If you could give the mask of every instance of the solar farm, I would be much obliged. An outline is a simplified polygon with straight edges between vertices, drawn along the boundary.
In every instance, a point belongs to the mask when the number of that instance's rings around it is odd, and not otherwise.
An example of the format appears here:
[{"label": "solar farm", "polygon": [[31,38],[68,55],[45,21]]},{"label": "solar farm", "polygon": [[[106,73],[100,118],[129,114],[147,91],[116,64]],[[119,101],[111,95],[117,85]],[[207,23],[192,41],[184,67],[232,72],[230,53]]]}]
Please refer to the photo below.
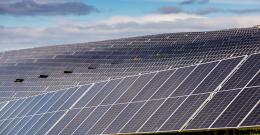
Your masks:
[{"label": "solar farm", "polygon": [[94,42],[53,46],[19,50],[9,51],[0,53],[0,135],[34,135],[57,135],[114,134],[135,134],[172,133],[228,130],[260,127],[260,28],[256,27],[220,30],[216,31],[175,33],[152,35]]}]

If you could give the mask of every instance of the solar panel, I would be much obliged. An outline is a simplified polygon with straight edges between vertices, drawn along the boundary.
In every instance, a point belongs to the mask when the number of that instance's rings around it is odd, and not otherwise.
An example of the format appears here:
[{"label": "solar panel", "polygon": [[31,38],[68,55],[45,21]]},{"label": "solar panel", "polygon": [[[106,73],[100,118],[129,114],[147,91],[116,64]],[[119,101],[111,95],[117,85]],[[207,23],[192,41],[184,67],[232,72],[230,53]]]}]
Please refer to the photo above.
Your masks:
[{"label": "solar panel", "polygon": [[255,76],[256,75],[260,68],[260,54],[254,54],[256,55],[251,55],[239,69],[228,81],[223,87],[222,90],[226,90],[239,88],[243,88],[253,76]]},{"label": "solar panel", "polygon": [[165,122],[159,129],[159,131],[177,131],[182,129],[185,122],[189,120],[192,115],[204,104],[209,95],[210,94],[202,94],[200,95],[192,95],[187,98],[182,104]]},{"label": "solar panel", "polygon": [[[165,34],[81,44],[38,48],[7,52],[2,55],[0,62],[0,99],[8,102],[0,102],[0,134],[105,134],[136,133],[149,133],[212,129],[218,128],[223,129],[231,128],[254,127],[259,126],[259,68],[259,39],[251,36],[258,32],[253,28],[208,32]],[[20,83],[14,83],[13,80],[19,78],[25,79]],[[74,71],[70,74],[65,74],[64,71]],[[42,74],[46,76],[39,78]]]},{"label": "solar panel", "polygon": [[185,97],[168,98],[154,114],[139,130],[139,132],[154,132],[158,130],[170,116],[174,113],[187,97],[183,96]]},{"label": "solar panel", "polygon": [[[84,125],[82,125],[84,123],[84,120],[90,116],[95,109],[95,114],[97,111],[96,112],[95,107],[90,107],[92,108],[85,108],[81,109],[81,110],[68,124],[63,127],[62,127],[61,131],[55,131],[56,127],[54,127],[51,131],[50,129],[49,134],[59,134],[57,133],[64,134],[72,134],[80,125],[81,127],[81,124],[83,128]],[[106,109],[106,107],[103,108]],[[84,132],[83,130],[82,132]]]},{"label": "solar panel", "polygon": [[[237,127],[240,122],[249,112],[255,104],[259,101],[260,97],[260,88],[258,87],[254,87],[256,88],[247,88],[242,91],[239,95],[231,104],[220,116],[216,121],[211,127],[211,128],[228,127]],[[233,115],[230,115],[231,114]]]},{"label": "solar panel", "polygon": [[249,126],[256,125],[254,126],[260,125],[260,119],[259,121],[260,117],[259,119],[260,115],[259,117],[260,111],[260,104],[258,100],[258,102],[251,110],[253,111],[249,112],[248,116],[244,117],[247,119],[243,119],[245,120],[238,126]]},{"label": "solar panel", "polygon": [[238,94],[241,90],[242,89],[238,89],[236,90],[228,91],[224,91],[216,93],[216,94],[199,113],[191,122],[189,122],[188,126],[184,129],[206,129],[210,127],[210,126],[222,112],[231,102]]},{"label": "solar panel", "polygon": [[105,134],[119,133],[120,129],[131,119],[138,110],[143,106],[145,102],[135,102],[133,103],[129,103],[125,109],[123,109],[121,113],[115,118],[113,122],[110,123],[107,127],[102,133]]},{"label": "solar panel", "polygon": [[171,75],[172,74],[173,74],[175,70],[167,70],[169,71],[164,71],[157,73],[151,81],[141,90],[133,100],[134,101],[139,101],[148,100],[160,87]]},{"label": "solar panel", "polygon": [[157,109],[164,101],[164,99],[160,99],[162,100],[153,100],[146,102],[134,116],[126,123],[118,133],[134,133],[138,131],[138,130],[146,121]]},{"label": "solar panel", "polygon": [[194,90],[207,76],[213,69],[218,63],[219,62],[212,62],[214,63],[209,63],[200,65],[196,67],[196,68],[185,80],[171,95],[171,97],[179,96],[188,95],[194,91]]}]

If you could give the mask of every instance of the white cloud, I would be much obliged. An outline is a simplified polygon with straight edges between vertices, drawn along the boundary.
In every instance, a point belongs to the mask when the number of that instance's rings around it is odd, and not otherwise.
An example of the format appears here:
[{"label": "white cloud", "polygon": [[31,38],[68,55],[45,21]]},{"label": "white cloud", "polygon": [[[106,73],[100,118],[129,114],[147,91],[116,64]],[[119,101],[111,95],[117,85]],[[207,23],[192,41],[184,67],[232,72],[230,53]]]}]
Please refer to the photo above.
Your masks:
[{"label": "white cloud", "polygon": [[224,17],[220,17],[210,18],[201,16],[182,14],[172,14],[170,15],[151,15],[136,17],[125,16],[121,16],[113,17],[95,22],[80,22],[69,20],[60,22],[50,27],[34,28],[36,27],[0,27],[0,43],[2,51],[7,50],[21,48],[33,47],[46,45],[50,45],[70,43],[75,43],[93,41],[118,38],[123,37],[143,35],[152,34],[173,32],[196,31],[212,30],[239,27],[248,27],[260,24],[260,16],[242,16]]}]

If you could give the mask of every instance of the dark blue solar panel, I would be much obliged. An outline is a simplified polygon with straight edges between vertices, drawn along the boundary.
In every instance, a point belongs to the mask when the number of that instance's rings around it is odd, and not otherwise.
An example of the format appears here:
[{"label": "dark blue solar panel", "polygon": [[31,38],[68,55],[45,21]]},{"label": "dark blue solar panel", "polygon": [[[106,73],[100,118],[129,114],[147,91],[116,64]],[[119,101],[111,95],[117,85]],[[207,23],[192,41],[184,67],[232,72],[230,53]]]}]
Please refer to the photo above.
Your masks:
[{"label": "dark blue solar panel", "polygon": [[17,134],[26,134],[27,131],[31,129],[32,125],[33,127],[34,125],[42,116],[43,115],[35,115],[32,117],[24,123],[23,124],[22,129],[21,127],[19,131],[17,131]]},{"label": "dark blue solar panel", "polygon": [[102,89],[102,91],[101,89],[89,103],[88,101],[88,104],[84,107],[95,106],[99,105],[110,92],[120,83],[121,80],[122,82],[122,79],[118,79],[116,80],[112,80],[107,83]]},{"label": "dark blue solar panel", "polygon": [[63,96],[63,95],[65,91],[57,91],[59,92],[55,92],[53,96],[45,103],[37,113],[38,114],[46,113],[50,107],[52,107],[53,104],[62,96]]},{"label": "dark blue solar panel", "polygon": [[135,76],[133,77],[128,77],[123,79],[118,86],[116,86],[110,94],[105,98],[101,104],[102,105],[113,104],[125,91],[126,93],[127,88],[131,86],[131,85],[138,77],[139,76]]},{"label": "dark blue solar panel", "polygon": [[[82,124],[87,117],[88,119],[88,116],[92,114],[92,113],[95,108],[96,107],[91,107],[93,108],[84,108],[68,123],[67,124],[65,127],[64,126],[60,133],[61,134],[72,134],[81,124],[81,122]],[[58,132],[52,131],[51,131],[48,133],[49,135],[58,134]]]},{"label": "dark blue solar panel", "polygon": [[3,121],[0,126],[0,133],[4,131],[3,130],[12,122],[12,119],[7,119],[9,120],[3,120]]},{"label": "dark blue solar panel", "polygon": [[15,112],[16,109],[23,103],[25,99],[20,99],[22,100],[17,100],[9,110],[8,108],[8,112],[7,110],[1,117],[0,120],[7,119],[8,119],[10,115],[14,112]]},{"label": "dark blue solar panel", "polygon": [[194,113],[205,101],[208,98],[209,94],[202,94],[200,95],[192,95],[187,98],[184,102],[169,118],[162,126],[159,130],[160,131],[170,131],[181,130],[182,126],[184,126],[184,125]]},{"label": "dark blue solar panel", "polygon": [[70,108],[83,94],[84,96],[84,94],[88,89],[90,86],[91,85],[87,85],[83,87],[79,87],[67,100],[59,109],[60,110],[65,110]]},{"label": "dark blue solar panel", "polygon": [[171,75],[172,74],[173,74],[175,70],[170,70],[166,71],[158,72],[155,76],[138,94],[134,99],[133,101],[139,101],[148,100],[160,87]]},{"label": "dark blue solar panel", "polygon": [[26,131],[24,131],[24,133],[29,134],[37,133],[35,132],[38,131],[44,123],[48,121],[52,116],[54,113],[53,111],[52,113],[48,113],[44,114],[40,117],[38,121],[31,124],[32,126]]},{"label": "dark blue solar panel", "polygon": [[52,129],[47,133],[51,134],[57,134],[69,123],[80,111],[80,109],[74,109],[72,110],[71,110],[68,112],[67,113]]},{"label": "dark blue solar panel", "polygon": [[24,108],[28,106],[31,101],[32,103],[33,98],[29,97],[31,98],[24,99],[26,100],[18,107],[20,108],[17,108],[15,112],[14,112],[8,117],[13,118],[17,117],[18,114],[24,109],[26,109]]},{"label": "dark blue solar panel", "polygon": [[44,134],[47,132],[48,132],[48,131],[61,117],[62,116],[63,116],[65,112],[64,111],[61,111],[57,112],[48,119],[48,121],[47,121],[39,128],[37,132],[32,132],[34,135],[34,133],[43,135]]},{"label": "dark blue solar panel", "polygon": [[126,106],[128,104],[117,104],[119,105],[114,105],[100,118],[96,124],[93,125],[95,126],[91,128],[87,133],[88,134],[101,134],[106,128],[120,113]]},{"label": "dark blue solar panel", "polygon": [[242,126],[255,126],[260,125],[260,114],[259,116],[260,112],[260,100],[258,103],[252,111],[246,118],[241,125]]},{"label": "dark blue solar panel", "polygon": [[171,97],[186,95],[188,95],[198,86],[213,69],[218,63],[219,62],[215,62],[211,63],[204,64],[197,66],[197,67],[185,80],[172,94]]},{"label": "dark blue solar panel", "polygon": [[74,88],[71,88],[66,91],[58,100],[54,103],[48,111],[49,112],[57,111],[69,98],[78,88],[78,87]]},{"label": "dark blue solar panel", "polygon": [[[77,126],[79,127],[75,130],[73,131],[75,131],[74,134],[86,134],[97,122],[107,111],[111,106],[99,106],[101,107],[97,107],[89,116],[85,118],[83,123],[80,123],[82,124]],[[66,132],[63,133],[67,134]]]},{"label": "dark blue solar panel", "polygon": [[135,113],[137,113],[140,108],[141,108],[144,103],[145,102],[135,102],[137,103],[132,103],[128,104],[128,105],[115,119],[106,129],[103,133],[104,134],[109,134],[118,133],[123,126],[133,117]]},{"label": "dark blue solar panel", "polygon": [[225,79],[231,72],[239,63],[243,58],[244,57],[240,57],[238,58],[230,59],[221,61],[217,67],[211,72],[209,76],[207,76],[205,80],[199,85],[193,93],[193,94],[211,92],[215,90]]},{"label": "dark blue solar panel", "polygon": [[35,106],[36,106],[43,97],[43,95],[39,95],[41,96],[37,96],[31,101],[33,102],[29,102],[31,103],[20,113],[19,113],[18,117],[26,116],[27,113]]},{"label": "dark blue solar panel", "polygon": [[198,114],[189,124],[186,128],[187,129],[196,129],[209,128],[210,126],[217,118],[221,113],[230,103],[236,96],[241,90],[242,89],[237,89],[239,90],[228,91],[218,92],[207,104]]},{"label": "dark blue solar panel", "polygon": [[13,101],[10,101],[6,104],[8,105],[3,106],[5,107],[1,109],[0,114],[0,119],[13,105],[17,102]]},{"label": "dark blue solar panel", "polygon": [[36,112],[40,110],[43,105],[52,97],[54,93],[47,93],[47,95],[46,93],[42,99],[41,99],[37,105],[33,107],[29,113],[26,114],[28,115],[32,115],[36,114]]},{"label": "dark blue solar panel", "polygon": [[157,131],[164,122],[174,113],[181,104],[187,97],[179,97],[175,98],[168,98],[158,110],[157,110],[155,114],[153,114],[151,118],[143,125],[139,131],[140,132],[153,132]]},{"label": "dark blue solar panel", "polygon": [[3,132],[0,132],[0,134],[7,135],[11,130],[22,118],[15,118],[17,119],[13,119],[9,124],[9,125],[4,128],[4,130],[0,130]]},{"label": "dark blue solar panel", "polygon": [[228,80],[222,88],[222,90],[226,90],[238,88],[243,88],[256,74],[259,71],[260,67],[260,54],[254,54],[256,55],[251,55],[243,64],[233,76]]},{"label": "dark blue solar panel", "polygon": [[131,85],[129,89],[128,87],[128,90],[118,99],[116,103],[124,103],[129,102],[141,91],[144,86],[146,86],[147,83],[154,77],[155,73],[150,73],[152,74],[145,74],[140,76],[132,85],[132,87]]},{"label": "dark blue solar panel", "polygon": [[247,88],[242,91],[239,95],[230,105],[224,112],[217,120],[212,126],[211,128],[230,127],[236,127],[241,121],[244,118],[260,99],[260,88],[258,87],[254,87],[256,88]]},{"label": "dark blue solar panel", "polygon": [[258,73],[250,83],[248,86],[259,86],[260,84],[260,72],[258,72]]},{"label": "dark blue solar panel", "polygon": [[192,67],[188,67],[177,69],[174,73],[165,83],[152,97],[151,99],[156,99],[165,98],[169,97],[172,92],[179,86],[188,75],[192,72],[195,67],[196,66],[190,66]]},{"label": "dark blue solar panel", "polygon": [[17,134],[21,129],[21,127],[22,129],[24,125],[30,120],[32,116],[27,116],[29,117],[23,117],[17,124],[12,127],[10,127],[9,132],[5,134],[11,133],[9,134]]},{"label": "dark blue solar panel", "polygon": [[148,119],[158,108],[165,100],[163,99],[159,100],[154,100],[146,102],[146,103],[134,116],[134,117],[130,119],[126,125],[118,132],[120,133],[134,133],[138,131],[138,130]]},{"label": "dark blue solar panel", "polygon": [[[96,95],[99,91],[100,90],[102,89],[107,82],[100,82],[102,83],[97,83],[93,85],[89,91],[78,101],[74,107],[75,108],[79,108],[83,107]],[[86,86],[81,86],[84,87]]]}]

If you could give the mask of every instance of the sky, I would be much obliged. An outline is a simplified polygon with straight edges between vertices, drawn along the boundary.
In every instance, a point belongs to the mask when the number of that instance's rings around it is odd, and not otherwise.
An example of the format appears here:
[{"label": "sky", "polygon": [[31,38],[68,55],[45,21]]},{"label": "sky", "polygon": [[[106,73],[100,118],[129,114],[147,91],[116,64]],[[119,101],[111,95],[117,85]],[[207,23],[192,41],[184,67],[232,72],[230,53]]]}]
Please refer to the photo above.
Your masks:
[{"label": "sky", "polygon": [[0,0],[0,52],[10,50],[27,48],[54,45],[77,43],[112,39],[135,36],[155,34],[194,31],[204,31],[242,27],[250,27],[260,24],[260,0]]}]

